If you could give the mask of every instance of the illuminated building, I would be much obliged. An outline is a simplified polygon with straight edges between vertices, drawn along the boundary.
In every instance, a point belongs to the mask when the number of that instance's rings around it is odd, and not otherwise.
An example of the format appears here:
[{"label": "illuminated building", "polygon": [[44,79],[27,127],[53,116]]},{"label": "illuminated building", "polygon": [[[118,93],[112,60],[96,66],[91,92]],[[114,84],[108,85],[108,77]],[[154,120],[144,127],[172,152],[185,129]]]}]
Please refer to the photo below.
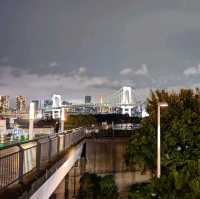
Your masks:
[{"label": "illuminated building", "polygon": [[90,96],[85,96],[85,104],[90,104],[91,103],[92,97]]},{"label": "illuminated building", "polygon": [[16,99],[16,111],[20,113],[28,111],[27,110],[27,100],[25,96],[17,96]]},{"label": "illuminated building", "polygon": [[4,113],[8,111],[9,109],[9,96],[0,96],[0,112],[4,112]]},{"label": "illuminated building", "polygon": [[37,112],[41,110],[43,105],[42,102],[42,100],[32,100],[32,101],[35,105],[35,111]]}]

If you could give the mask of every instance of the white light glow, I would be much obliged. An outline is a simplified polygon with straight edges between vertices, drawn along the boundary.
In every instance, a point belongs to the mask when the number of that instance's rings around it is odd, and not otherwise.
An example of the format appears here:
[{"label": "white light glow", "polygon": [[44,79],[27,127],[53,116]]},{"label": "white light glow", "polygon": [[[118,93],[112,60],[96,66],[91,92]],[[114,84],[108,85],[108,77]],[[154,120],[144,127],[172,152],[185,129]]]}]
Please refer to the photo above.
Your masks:
[{"label": "white light glow", "polygon": [[30,104],[29,115],[29,119],[32,119],[33,120],[35,116],[35,105],[32,101]]},{"label": "white light glow", "polygon": [[163,107],[168,107],[168,103],[164,102],[162,102],[158,104],[160,105],[158,106]]}]

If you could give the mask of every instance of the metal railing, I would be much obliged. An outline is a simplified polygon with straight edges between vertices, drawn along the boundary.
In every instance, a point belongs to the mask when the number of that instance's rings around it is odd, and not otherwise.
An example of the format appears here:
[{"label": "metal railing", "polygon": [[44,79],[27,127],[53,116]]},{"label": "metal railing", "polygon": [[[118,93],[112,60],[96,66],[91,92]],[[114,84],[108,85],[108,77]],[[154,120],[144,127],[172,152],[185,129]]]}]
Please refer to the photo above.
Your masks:
[{"label": "metal railing", "polygon": [[29,141],[23,144],[16,144],[12,146],[8,146],[5,148],[0,150],[0,191],[4,189],[8,186],[21,180],[22,180],[25,175],[35,170],[39,170],[43,169],[60,154],[71,147],[73,145],[77,143],[85,137],[85,131],[83,128],[81,128],[70,130],[59,134],[35,140]]}]

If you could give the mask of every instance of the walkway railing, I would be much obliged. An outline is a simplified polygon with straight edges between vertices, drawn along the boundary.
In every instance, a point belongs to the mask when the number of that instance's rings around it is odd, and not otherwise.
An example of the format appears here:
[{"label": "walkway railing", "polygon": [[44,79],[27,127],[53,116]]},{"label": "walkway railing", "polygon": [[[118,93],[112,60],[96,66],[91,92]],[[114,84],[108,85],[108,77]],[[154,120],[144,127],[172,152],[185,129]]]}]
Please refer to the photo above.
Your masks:
[{"label": "walkway railing", "polygon": [[5,148],[0,150],[0,191],[4,189],[9,185],[16,183],[23,179],[24,176],[31,172],[35,170],[39,170],[43,169],[60,154],[71,147],[73,145],[77,143],[85,137],[85,129],[81,128],[70,130],[64,133],[35,140],[22,144],[16,144],[12,146],[9,146]]}]

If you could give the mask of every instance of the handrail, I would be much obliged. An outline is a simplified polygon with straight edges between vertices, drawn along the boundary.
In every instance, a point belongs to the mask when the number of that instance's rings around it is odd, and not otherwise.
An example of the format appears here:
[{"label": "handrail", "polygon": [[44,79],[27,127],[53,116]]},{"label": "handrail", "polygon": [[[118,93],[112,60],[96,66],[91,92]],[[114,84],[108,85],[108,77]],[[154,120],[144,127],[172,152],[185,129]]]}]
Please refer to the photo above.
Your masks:
[{"label": "handrail", "polygon": [[0,147],[0,151],[5,149],[8,148],[15,146],[20,146],[22,144],[28,143],[30,142],[37,141],[44,138],[48,138],[49,136],[53,136],[62,134],[66,133],[70,133],[74,130],[80,130],[84,128],[82,127],[77,127],[79,128],[69,129],[71,130],[66,130],[63,132],[57,133],[50,135],[44,135],[43,137],[35,138],[30,140],[26,140],[22,142],[11,143],[6,145],[1,148]]},{"label": "handrail", "polygon": [[[26,174],[36,169],[38,171],[44,168],[61,153],[67,150],[73,145],[77,143],[85,137],[85,128],[75,128],[77,129],[68,130],[64,132],[49,136],[46,136],[42,138],[33,139],[26,142],[21,143],[17,143],[6,146],[2,149],[0,149],[0,191],[4,190],[10,185],[17,181],[21,181]],[[43,142],[45,138],[47,141]],[[30,146],[27,145],[30,143]]]}]

